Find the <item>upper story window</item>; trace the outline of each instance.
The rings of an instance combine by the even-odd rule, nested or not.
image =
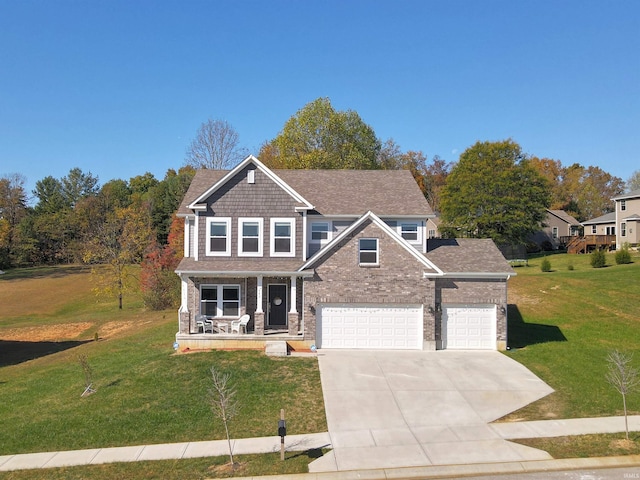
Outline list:
[[[230,218],[223,218],[211,217],[207,219],[207,230],[206,255],[211,256],[230,256],[231,235],[230,228]]]
[[[330,226],[328,222],[314,222],[311,226],[311,239],[313,242],[324,243],[330,239],[329,234]]]
[[[359,254],[358,260],[360,266],[375,266],[379,265],[379,247],[377,238],[359,238]]]
[[[596,225],[592,225],[591,229],[591,233],[593,234],[597,234],[597,227]]]
[[[621,211],[625,211],[626,209],[626,200],[622,200],[621,199],[620,204]]]
[[[238,317],[240,314],[240,285],[202,285],[200,289],[200,313],[209,317]]]
[[[436,237],[436,231],[435,229],[431,229],[428,231],[428,235],[430,239],[432,239]]]
[[[238,256],[263,256],[263,218],[238,218],[238,233],[239,237],[238,248]]]
[[[271,218],[271,233],[270,252],[271,256],[286,256],[288,257],[295,256],[295,219],[291,218]]]
[[[419,228],[418,223],[400,223],[400,231],[402,238],[412,243],[420,242]]]

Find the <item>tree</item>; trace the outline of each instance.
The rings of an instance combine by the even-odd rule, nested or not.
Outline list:
[[[622,395],[625,423],[626,440],[629,440],[629,431],[628,424],[626,396],[637,389],[640,385],[640,380],[637,370],[631,366],[632,356],[614,350],[608,354],[607,360],[608,364],[608,371],[606,375],[606,381]]]
[[[0,178],[0,267],[5,268],[11,265],[16,245],[17,229],[20,222],[27,214],[27,199],[24,187],[26,181],[25,177],[19,174],[10,174]]]
[[[182,167],[177,174],[173,169],[168,170],[163,180],[158,183],[148,191],[147,199],[151,204],[151,211],[152,225],[156,232],[158,242],[162,244],[166,244],[170,227],[173,217],[179,206],[195,174],[195,170],[191,167]]]
[[[633,172],[633,173],[629,178],[626,183],[626,188],[628,192],[639,190],[640,190],[640,170],[637,170]]]
[[[201,168],[212,169],[227,169],[237,163],[246,156],[247,151],[239,146],[239,138],[238,134],[235,130],[227,121],[209,119],[201,124],[194,139],[189,146],[186,153],[185,165],[190,166],[197,169]]]
[[[81,169],[76,167],[70,170],[70,172],[64,177],[61,180],[62,193],[65,199],[67,205],[72,207],[76,205],[79,200],[91,196],[95,196],[98,192],[98,178],[89,173],[85,174]]]
[[[599,167],[590,166],[583,170],[579,189],[573,193],[573,197],[577,203],[581,216],[578,220],[591,219],[613,211],[613,205],[612,198],[624,192],[624,181],[604,171]]]
[[[234,466],[233,454],[229,429],[229,423],[238,413],[238,401],[236,397],[236,391],[230,382],[230,373],[223,374],[217,371],[215,367],[211,367],[211,373],[212,387],[209,391],[209,396],[212,410],[215,416],[221,420],[224,426],[229,450],[230,464]]]
[[[175,273],[175,269],[179,263],[179,259],[172,247],[169,245],[162,247],[155,240],[152,244],[141,265],[140,282],[145,306],[152,310],[161,310],[175,306],[179,303],[180,295],[180,282],[179,278]]]
[[[108,214],[106,221],[102,224],[98,233],[86,240],[84,258],[85,263],[103,264],[101,269],[94,268],[92,272],[97,281],[96,293],[118,297],[119,309],[123,308],[123,297],[125,293],[134,287],[133,282],[136,278],[131,271],[131,266],[141,262],[144,254],[153,237],[153,232],[150,225],[148,208],[143,205],[133,204],[126,208],[119,208]]]
[[[549,200],[549,188],[547,182],[527,161],[518,144],[509,139],[501,142],[478,142],[463,152],[458,162],[448,176],[445,186],[442,191],[440,203],[444,233],[449,236],[466,236],[484,238],[491,237],[497,244],[523,244],[528,235],[538,230],[545,215]]]
[[[270,142],[262,147],[259,157],[271,168],[310,169],[379,169],[378,158],[381,145],[372,128],[363,122],[359,115],[354,111],[335,111],[328,98],[319,98],[306,105],[286,122],[281,132]]]
[[[36,213],[54,213],[71,206],[67,202],[63,190],[62,182],[51,176],[47,176],[41,180],[37,181],[33,193],[38,198],[38,202],[35,207]]]

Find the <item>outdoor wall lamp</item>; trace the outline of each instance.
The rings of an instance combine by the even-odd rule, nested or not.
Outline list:
[[[441,312],[441,305],[440,303],[436,303],[436,307],[435,308],[436,312]]]
[[[500,308],[499,309],[502,314],[506,314],[506,310],[504,306],[502,305],[498,307]]]
[[[428,309],[428,313],[430,314],[434,314],[434,308],[431,306],[429,306]]]

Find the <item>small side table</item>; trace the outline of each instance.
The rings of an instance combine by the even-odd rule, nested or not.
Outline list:
[[[229,323],[225,322],[216,322],[216,326],[218,330],[219,333],[223,333],[227,334],[228,333]]]

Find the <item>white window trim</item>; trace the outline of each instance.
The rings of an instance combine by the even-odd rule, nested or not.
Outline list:
[[[202,312],[202,288],[209,288],[211,289],[215,287],[217,289],[216,314],[213,318],[219,319],[220,318],[237,318],[240,316],[242,304],[242,295],[241,286],[238,284],[200,284],[199,308],[198,312]],[[223,313],[223,293],[224,287],[230,287],[238,289],[238,315],[224,316]]]
[[[310,243],[324,245],[332,240],[332,222],[328,220],[322,221],[314,221],[310,222],[309,232],[310,234],[309,239]],[[323,224],[327,225],[327,239],[323,240],[319,240],[313,239],[313,225]]]
[[[363,237],[358,239],[358,262],[359,266],[364,267],[375,267],[380,265],[380,243],[378,238]],[[360,242],[363,240],[374,240],[376,243],[376,251],[375,249],[376,257],[376,263],[371,262],[363,263],[360,260],[360,256],[362,251],[360,247]],[[367,252],[371,252],[374,250],[364,250]]]
[[[620,204],[621,210],[622,211],[626,211],[626,200],[621,200]]]
[[[238,256],[247,257],[263,257],[263,247],[264,239],[263,230],[264,232],[263,223],[264,225],[263,218],[255,217],[239,217],[238,220]],[[243,242],[242,225],[247,222],[258,223],[258,252],[245,252],[242,250]]]
[[[232,240],[231,231],[231,217],[207,217],[206,224],[206,247],[205,251],[207,256],[231,256],[231,244]],[[226,250],[223,252],[217,252],[211,251],[211,236],[210,232],[212,223],[225,223],[227,236],[226,237]]]
[[[280,218],[276,217],[270,219],[270,255],[273,257],[295,257],[296,229],[296,225],[295,218]],[[275,223],[290,223],[290,252],[275,252]]]
[[[626,237],[626,230],[627,230],[626,226],[626,222],[621,222],[620,226],[621,236],[622,237]]]
[[[558,227],[552,227],[552,238],[554,239],[558,239],[559,231]]]
[[[597,227],[596,225],[592,225],[591,232],[591,234],[597,234]]]

